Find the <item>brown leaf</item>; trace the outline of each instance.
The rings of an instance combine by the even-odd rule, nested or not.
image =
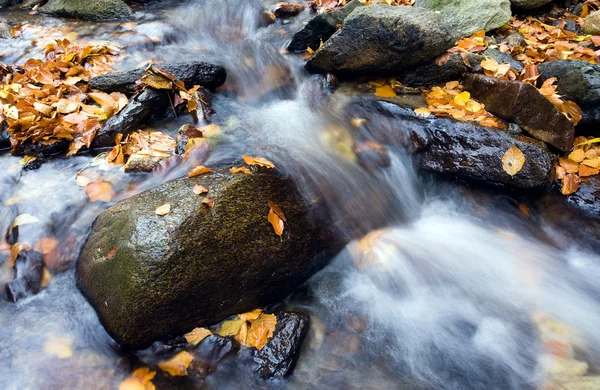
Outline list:
[[[280,218],[285,222],[287,222],[287,220],[283,212],[279,206],[273,202],[269,200],[268,203],[268,205],[273,212]]]
[[[169,90],[173,88],[173,82],[161,75],[157,74],[153,72],[149,72],[147,71],[145,75],[141,78],[141,82],[150,87],[155,89],[164,90]]]
[[[188,174],[188,178],[190,178],[204,174],[211,173],[212,171],[211,169],[201,165],[202,166],[198,166],[190,170],[190,171]]]
[[[230,172],[235,173],[242,173],[251,175],[253,173],[247,167],[241,166],[243,167],[234,167],[230,168]]]
[[[571,159],[560,157],[559,160],[559,165],[564,169],[566,173],[574,173],[578,172],[579,166],[579,164]]]
[[[170,213],[171,211],[171,205],[168,203],[162,205],[157,207],[155,211],[156,215],[160,216],[164,216]]]
[[[268,220],[271,224],[275,233],[279,236],[281,237],[283,233],[284,229],[284,223],[282,219],[271,209],[270,208],[268,215]]]
[[[242,157],[244,161],[247,165],[256,165],[268,168],[275,168],[275,165],[269,160],[265,158],[257,157],[252,157],[247,155],[243,155]]]
[[[579,169],[578,173],[580,177],[586,177],[596,175],[600,171],[599,169],[590,167],[584,164],[579,165]]]
[[[212,208],[214,206],[215,202],[213,199],[208,198],[204,198],[201,202],[209,208]]]
[[[104,202],[110,202],[114,194],[112,190],[111,184],[107,182],[93,182],[88,184],[87,184],[84,190],[85,194],[87,195],[91,202],[101,201]]]
[[[209,190],[203,186],[201,185],[195,185],[192,189],[192,190],[195,194],[200,195],[208,192]]]
[[[511,176],[516,175],[522,168],[525,162],[525,157],[521,150],[517,146],[513,146],[505,152],[502,158],[502,169],[506,172]]]
[[[563,179],[563,185],[561,191],[563,195],[569,195],[575,193],[578,189],[581,182],[580,178],[577,174],[573,173],[568,173]]]

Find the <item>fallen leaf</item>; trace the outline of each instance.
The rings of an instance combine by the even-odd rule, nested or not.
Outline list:
[[[252,157],[247,155],[243,155],[242,157],[244,161],[247,165],[256,165],[268,168],[275,168],[275,165],[269,160],[265,158],[257,157]]]
[[[584,164],[579,165],[579,169],[578,173],[580,177],[585,177],[592,176],[598,174],[600,170],[596,168],[593,168]]]
[[[16,227],[22,225],[31,224],[36,223],[40,221],[39,219],[29,214],[22,214],[18,216],[14,219],[12,227]]]
[[[242,326],[246,321],[238,318],[237,319],[224,321],[219,329],[218,334],[223,337],[234,336],[239,333]]]
[[[279,206],[273,202],[269,200],[268,203],[268,205],[275,214],[285,222],[287,222],[287,220],[283,212]]]
[[[170,213],[171,211],[171,205],[168,203],[162,205],[157,207],[155,211],[156,215],[160,216],[164,216]]]
[[[58,240],[48,237],[37,239],[34,245],[34,250],[45,255],[50,253],[55,250],[58,246],[59,244]]]
[[[564,169],[566,173],[574,173],[578,172],[579,167],[578,163],[572,160],[567,158],[559,157],[559,165]]]
[[[112,247],[114,248],[110,250],[106,256],[107,261],[108,260],[112,259],[116,255],[118,251],[118,247]]]
[[[429,118],[427,117],[431,116],[431,111],[426,107],[420,107],[413,110],[416,116],[423,118]]]
[[[367,120],[363,118],[357,118],[355,119],[351,119],[351,123],[354,127],[359,128],[362,124],[366,122]]]
[[[73,353],[71,348],[72,340],[68,338],[60,337],[53,335],[48,335],[45,342],[44,347],[44,352],[51,355],[55,356],[62,360],[71,357]]]
[[[563,185],[561,191],[563,195],[569,195],[575,193],[578,189],[581,182],[580,178],[577,174],[573,173],[569,173],[564,176],[563,180]]]
[[[202,203],[208,207],[208,208],[212,208],[214,206],[215,202],[213,199],[208,198],[204,198],[201,203]]]
[[[275,233],[279,236],[281,237],[283,233],[284,229],[284,223],[278,215],[271,209],[270,208],[268,215],[268,220],[271,224]]]
[[[211,335],[212,335],[212,333],[209,329],[200,327],[198,327],[187,333],[184,336],[187,342],[192,345],[197,345],[205,338]]]
[[[469,102],[470,98],[470,93],[466,91],[463,92],[459,94],[454,97],[454,103],[458,105],[459,106],[465,106],[468,100]]]
[[[209,190],[203,186],[201,185],[195,185],[192,189],[192,190],[195,194],[200,195],[208,192]]]
[[[87,184],[84,190],[85,193],[88,197],[91,202],[101,201],[104,202],[110,202],[113,196],[113,192],[110,183],[106,182],[92,182]]]
[[[240,314],[238,314],[238,318],[239,318],[245,321],[252,321],[256,319],[261,315],[262,311],[262,309],[256,309],[252,311]]]
[[[153,72],[146,72],[146,74],[141,78],[141,82],[146,85],[152,88],[161,90],[162,89],[169,90],[173,88],[173,82],[170,80],[160,75]]]
[[[119,386],[119,390],[155,390],[155,386],[152,384],[151,380],[155,377],[156,373],[155,371],[151,371],[146,367],[136,369],[128,378],[127,378],[121,382]]]
[[[187,369],[193,361],[193,356],[186,351],[181,351],[169,360],[162,361],[157,364],[160,369],[165,372],[172,376],[187,376],[188,374]]]
[[[585,153],[583,149],[578,148],[569,154],[568,158],[577,163],[578,163],[582,162],[585,158]]]
[[[397,97],[397,95],[393,88],[389,85],[385,84],[387,85],[380,86],[375,88],[375,95],[384,98],[393,98]]]
[[[513,146],[505,152],[502,158],[502,169],[506,172],[511,176],[516,175],[522,168],[525,162],[525,157],[521,150],[517,146]]]
[[[202,166],[198,166],[190,170],[190,171],[188,174],[188,178],[190,178],[204,174],[209,173],[213,172],[212,171],[211,169],[201,165]]]
[[[242,173],[251,175],[253,173],[247,167],[241,166],[243,167],[234,167],[230,168],[230,172],[235,173]]]

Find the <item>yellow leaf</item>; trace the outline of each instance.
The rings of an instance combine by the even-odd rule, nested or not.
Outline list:
[[[261,309],[255,309],[253,311],[241,314],[238,314],[238,318],[239,318],[245,321],[252,321],[256,319],[261,315],[262,311]]]
[[[184,335],[185,338],[188,343],[193,345],[197,345],[205,338],[211,335],[212,335],[212,333],[209,329],[205,328],[200,328],[200,327],[194,329],[188,333]]]
[[[502,158],[502,164],[503,170],[512,176],[516,175],[522,168],[525,162],[525,157],[521,150],[517,146],[513,146],[505,152]]]
[[[171,211],[171,205],[168,203],[162,205],[157,207],[155,211],[156,215],[160,216],[164,216],[170,213]]]
[[[243,167],[234,167],[230,168],[230,172],[233,173],[242,173],[251,175],[252,173],[247,167],[241,166]]]
[[[585,153],[583,149],[575,149],[574,151],[569,154],[568,158],[578,163],[582,162],[585,158]]]
[[[279,236],[281,237],[283,233],[284,229],[284,223],[276,213],[275,214],[271,208],[268,215],[268,220],[271,224],[275,233]]]
[[[487,58],[482,61],[481,62],[481,67],[486,70],[492,72],[490,73],[495,74],[498,69],[499,65],[497,61],[493,59],[485,57]]]
[[[596,138],[594,138],[584,142],[579,143],[575,145],[576,147],[580,146],[587,145],[595,143],[599,143],[600,141],[600,137]]]
[[[367,120],[363,118],[354,118],[356,119],[351,119],[351,123],[354,127],[359,128],[362,124],[366,122]]]
[[[470,98],[470,93],[466,91],[463,92],[459,94],[454,97],[454,103],[461,107],[466,105]]]
[[[252,157],[247,155],[243,155],[242,157],[244,161],[247,165],[256,165],[268,168],[275,168],[275,165],[269,160],[265,158],[257,157]]]
[[[52,335],[48,335],[45,342],[44,347],[44,351],[48,354],[53,355],[61,359],[66,359],[72,356],[72,350],[71,348],[72,340],[68,338],[59,337]]]
[[[382,85],[384,86],[376,87],[375,91],[375,95],[376,95],[383,98],[395,98],[397,95],[393,88],[389,85]]]
[[[172,89],[173,85],[173,82],[162,76],[153,72],[148,72],[141,78],[141,82],[147,85],[152,88],[157,89]]]
[[[415,115],[422,118],[428,118],[430,115],[431,117],[431,111],[426,107],[419,107],[414,110]]]
[[[172,376],[187,376],[188,374],[187,369],[190,365],[193,360],[193,356],[189,353],[185,351],[182,351],[170,359],[166,361],[162,361],[157,364],[160,369],[165,372]]]
[[[224,321],[218,333],[218,335],[225,337],[230,336],[234,336],[238,334],[242,326],[245,322],[244,320],[238,318],[233,320]]]
[[[135,370],[130,376],[120,383],[119,390],[155,390],[155,386],[152,384],[151,380],[155,377],[156,373],[155,371],[150,371],[148,368],[144,367]]]
[[[13,227],[17,227],[17,226],[29,224],[36,223],[40,221],[39,219],[29,214],[21,214],[16,217],[13,222]]]
[[[471,99],[467,101],[465,105],[465,108],[467,111],[475,113],[480,111],[482,108],[481,104]]]
[[[204,166],[198,166],[192,169],[191,169],[188,175],[188,178],[190,178],[204,174],[209,173],[213,172],[212,171],[211,169]]]

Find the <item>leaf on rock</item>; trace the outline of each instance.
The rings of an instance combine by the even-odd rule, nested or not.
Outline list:
[[[209,208],[210,208],[214,207],[215,201],[212,199],[208,198],[204,198],[202,201],[203,204]]]
[[[189,175],[188,173],[188,178],[190,178],[201,175],[209,173],[213,172],[212,171],[210,168],[200,165],[190,170]]]
[[[587,177],[595,175],[599,173],[600,171],[599,169],[591,167],[587,165],[583,164],[579,165],[579,169],[578,173],[580,177]]]
[[[560,157],[559,160],[559,165],[564,169],[566,173],[574,173],[578,172],[579,168],[579,164],[571,159]]]
[[[577,148],[569,154],[568,158],[576,163],[578,163],[582,162],[585,158],[585,152],[583,149],[579,148]]]
[[[87,196],[91,202],[101,201],[104,202],[110,202],[114,194],[110,183],[102,181],[103,182],[92,182],[86,185],[84,191]]]
[[[268,220],[271,224],[275,233],[279,236],[281,237],[283,233],[284,229],[284,223],[282,219],[271,209],[270,208],[268,215]]]
[[[470,99],[470,93],[466,91],[463,92],[459,94],[454,97],[454,103],[458,105],[459,106],[465,106],[466,104]]]
[[[238,335],[242,326],[246,321],[238,318],[237,319],[224,321],[221,326],[220,330],[218,331],[218,335],[225,337]]]
[[[275,203],[269,200],[268,203],[268,205],[273,212],[280,218],[285,222],[287,222],[287,220],[283,212],[279,206]]]
[[[375,95],[384,98],[393,98],[397,97],[397,95],[391,85],[385,85],[376,87],[375,90]]]
[[[564,195],[569,195],[575,193],[578,189],[581,182],[580,178],[577,174],[573,173],[569,173],[564,176],[563,181],[561,192]]]
[[[197,345],[205,338],[211,335],[212,335],[212,333],[209,329],[200,327],[198,327],[187,333],[184,336],[187,342],[192,345]]]
[[[155,211],[156,215],[160,216],[164,216],[170,213],[171,211],[171,205],[168,203],[162,205],[157,207]]]
[[[251,175],[252,173],[249,168],[243,166],[241,167],[234,167],[230,168],[230,172],[235,173],[240,173],[247,174]]]
[[[251,321],[255,320],[261,315],[262,311],[262,309],[256,309],[252,311],[240,314],[238,314],[238,318],[243,320],[246,321]]]
[[[275,165],[269,160],[265,158],[259,157],[252,157],[247,155],[243,155],[242,157],[244,161],[247,165],[257,165],[262,167],[271,168],[275,168]]]
[[[201,185],[195,185],[192,189],[192,190],[195,194],[200,195],[208,192],[209,190],[203,186]]]
[[[155,376],[157,372],[149,370],[147,367],[143,367],[137,369],[127,378],[121,382],[119,386],[119,390],[155,390],[155,386],[151,381]]]
[[[162,361],[157,364],[160,369],[165,372],[172,376],[187,376],[188,374],[187,369],[193,361],[193,356],[186,351],[181,351],[169,360]]]
[[[141,78],[141,82],[146,85],[152,88],[162,90],[169,90],[173,88],[173,82],[162,75],[152,72],[147,71],[145,75]]]
[[[511,176],[516,175],[522,168],[525,162],[525,157],[521,150],[517,146],[513,146],[505,152],[502,158],[502,166],[503,170]]]

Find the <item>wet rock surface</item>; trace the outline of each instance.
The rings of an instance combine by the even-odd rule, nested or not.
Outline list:
[[[21,299],[37,294],[41,289],[43,269],[42,271],[43,254],[32,250],[27,252],[21,252],[17,257],[15,263],[15,277],[13,281],[7,283],[6,288],[7,296],[10,301],[15,302]]]
[[[451,24],[453,37],[457,39],[469,36],[478,31],[482,30],[489,31],[500,27],[508,22],[511,16],[510,0],[471,0],[451,1],[429,0],[417,0],[414,6],[425,8],[435,12],[440,12],[444,20]]]
[[[287,47],[288,51],[293,53],[304,52],[309,47],[314,50],[319,48],[321,41],[325,42],[335,33],[338,27],[351,12],[358,7],[364,6],[359,0],[353,0],[343,7],[324,14],[319,14],[309,21],[306,26],[296,33]]]
[[[582,107],[588,107],[597,106],[600,102],[600,66],[591,64],[589,62],[577,60],[560,60],[541,64],[538,67],[541,82],[553,77],[557,78],[558,93],[568,100],[572,100]]]
[[[515,7],[515,8],[526,9],[531,9],[543,6],[551,2],[553,0],[511,0],[511,5]]]
[[[49,0],[46,4],[38,9],[40,13],[53,16],[73,18],[94,21],[103,21],[129,18],[132,14],[131,8],[121,0],[96,0],[92,1],[80,0]]]
[[[439,65],[434,61],[429,61],[406,71],[402,73],[397,77],[398,81],[407,86],[417,87],[418,86],[429,86],[444,83],[450,81],[461,79],[468,71],[481,71],[480,63],[486,58],[476,54],[468,54],[466,61],[459,53],[450,57],[447,62]]]
[[[255,350],[254,357],[254,362],[258,367],[254,370],[262,379],[283,378],[289,376],[292,372],[299,355],[301,347],[309,328],[309,316],[303,313],[285,312],[275,313],[277,318],[277,323],[272,338],[270,338],[263,348],[259,350]]]
[[[201,342],[193,353],[194,359],[190,368],[200,377],[202,378],[209,374],[217,369],[218,364],[227,358],[236,356],[240,349],[239,343],[234,339],[230,337],[224,337],[217,335],[211,335],[202,340]]]
[[[435,58],[443,53],[453,45],[451,28],[437,12],[411,7],[394,7],[386,5],[375,5],[356,9],[345,19],[342,26],[315,54],[307,63],[306,68],[309,72],[318,73],[330,72],[345,76],[352,76],[397,74],[401,70]]]
[[[198,85],[211,89],[217,88],[225,82],[226,76],[226,72],[224,68],[220,66],[198,61],[191,62],[171,63],[162,64],[157,67],[165,70],[173,74],[175,78],[184,82],[188,88]],[[114,92],[131,93],[135,92],[136,82],[144,75],[145,69],[140,68],[116,73],[110,73],[94,77],[89,82],[89,88],[96,89],[109,93]]]
[[[438,118],[432,117],[425,119],[417,117],[412,110],[381,101],[371,100],[353,103],[348,109],[356,115],[366,118],[365,128],[376,140],[385,144],[403,146],[413,155],[418,166],[427,171],[436,173],[447,177],[458,178],[493,185],[524,190],[543,190],[549,188],[552,180],[553,166],[556,158],[544,144],[528,137],[511,134],[505,131],[447,118]],[[510,176],[502,169],[502,157],[511,146],[517,146],[525,156],[525,163],[521,171],[514,176]]]
[[[495,78],[479,75],[468,74],[465,78],[464,86],[466,90],[470,92],[473,97],[485,105],[486,109],[491,113],[503,119],[517,123],[523,130],[533,137],[546,143],[564,152],[571,150],[574,140],[574,128],[572,123],[547,99],[539,93],[537,89],[528,83]]]
[[[213,324],[229,316],[279,301],[326,264],[329,258],[343,247],[344,243],[316,200],[304,201],[289,178],[265,169],[255,170],[252,175],[230,173],[228,169],[220,169],[208,175],[171,181],[121,202],[110,208],[97,218],[78,261],[77,272],[79,286],[97,311],[105,328],[123,347],[144,348],[154,341],[183,334],[198,326]],[[278,237],[266,219],[269,200],[279,204],[287,219],[283,238]],[[215,203],[211,209],[202,203],[203,197],[193,194],[192,187],[198,183],[209,189],[208,195]],[[155,214],[156,207],[167,203],[171,204],[171,212],[163,217]]]

